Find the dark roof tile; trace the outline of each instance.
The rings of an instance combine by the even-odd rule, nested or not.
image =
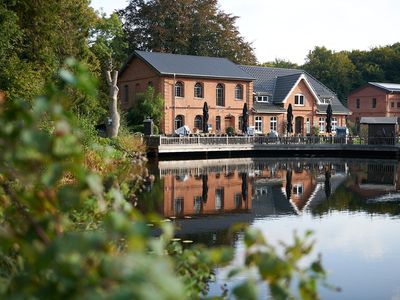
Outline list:
[[[290,85],[294,85],[297,81],[300,75],[303,74],[311,86],[314,92],[319,99],[330,98],[332,106],[333,113],[337,113],[350,114],[349,110],[343,105],[337,97],[336,94],[304,70],[296,69],[273,68],[269,67],[250,66],[240,65],[241,68],[252,76],[256,78],[254,82],[254,93],[269,93],[273,94],[273,103],[280,103],[284,100],[291,89]],[[317,104],[317,107],[320,112],[325,112],[327,105]]]
[[[231,80],[239,80],[252,81],[254,78],[240,68],[235,64],[226,58],[210,57],[172,54],[166,53],[150,52],[140,51],[136,50],[133,55],[129,58],[128,62],[123,66],[120,72],[122,75],[131,60],[135,57],[139,57],[156,70],[159,74],[172,76],[173,75],[195,77],[200,77],[217,78]]]

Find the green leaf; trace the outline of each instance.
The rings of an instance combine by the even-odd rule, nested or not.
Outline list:
[[[62,165],[58,163],[56,163],[51,165],[47,168],[42,176],[42,183],[47,186],[50,187],[55,185],[60,180],[63,175],[64,169]]]
[[[236,286],[235,287],[232,292],[236,299],[245,300],[256,300],[258,291],[257,290],[257,286],[255,282],[251,280],[246,280],[246,281]]]
[[[61,211],[62,210],[66,212],[71,211],[71,210],[76,208],[80,201],[80,193],[77,187],[71,185],[68,185],[61,187],[57,194],[58,199],[59,199]]]

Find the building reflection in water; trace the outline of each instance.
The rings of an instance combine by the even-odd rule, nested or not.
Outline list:
[[[164,175],[164,209],[163,213],[165,217],[179,217],[199,215],[211,215],[234,212],[239,212],[248,211],[251,207],[251,201],[252,197],[251,188],[251,181],[247,180],[247,175],[241,173],[236,170],[226,172],[223,171],[219,172],[201,173],[193,174],[189,173],[183,174],[174,174]]]
[[[289,159],[280,161],[264,159],[247,158],[243,159],[229,159],[198,161],[164,161],[159,163],[160,175],[163,179],[164,200],[162,213],[166,217],[183,218],[187,217],[234,214],[246,214],[252,218],[269,215],[292,214],[300,214],[313,202],[318,203],[329,197],[332,189],[334,190],[345,178],[347,167],[345,163],[337,164],[330,162],[324,162],[305,160],[294,161]]]
[[[238,238],[237,234],[228,233],[232,226],[239,223],[250,224],[256,219],[289,215],[299,215],[308,212],[314,215],[323,215],[333,211],[364,211],[368,213],[388,213],[394,215],[400,214],[400,207],[396,201],[400,201],[399,180],[400,169],[397,161],[366,161],[312,158],[302,159],[289,159],[243,158],[241,159],[228,159],[193,161],[160,161],[158,167],[160,180],[156,182],[150,198],[158,198],[156,202],[147,201],[165,217],[174,219],[178,230],[177,235],[209,245],[232,244]],[[382,203],[382,197],[389,196],[391,202]],[[142,202],[139,206],[145,212],[150,210],[145,208],[146,202]]]

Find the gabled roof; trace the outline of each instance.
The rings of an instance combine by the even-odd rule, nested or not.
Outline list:
[[[126,70],[133,58],[138,58],[142,60],[155,70],[158,74],[163,75],[171,76],[175,75],[178,76],[214,78],[230,80],[236,80],[251,81],[255,79],[252,76],[245,72],[237,65],[225,58],[198,56],[152,52],[148,52],[136,50],[120,70],[120,76]]]
[[[368,82],[368,84],[372,85],[385,90],[389,92],[400,92],[400,84],[392,83],[384,83],[372,82]]]
[[[275,103],[280,103],[284,102],[284,101],[294,86],[298,81],[300,78],[302,74],[301,73],[297,73],[297,74],[282,76],[277,77],[275,87],[275,91],[273,99],[274,104]]]
[[[310,91],[319,99],[330,98],[333,112],[335,114],[350,114],[350,111],[340,102],[335,93],[312,76],[304,70],[296,69],[290,69],[266,67],[240,65],[241,68],[252,76],[256,78],[254,82],[254,93],[269,93],[273,95],[273,104],[279,104],[283,102],[301,76],[306,80],[312,90]],[[317,104],[317,111],[321,113],[325,113],[327,108],[327,104]]]

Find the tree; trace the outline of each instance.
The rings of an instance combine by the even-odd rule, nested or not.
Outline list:
[[[129,51],[137,49],[149,51],[166,52],[180,54],[225,57],[237,63],[250,64],[256,64],[256,59],[251,44],[245,41],[238,31],[235,25],[237,17],[225,13],[219,9],[217,0],[163,0],[157,1],[131,0],[129,4],[125,9],[118,12],[123,24],[123,28],[126,35],[127,42],[130,46]]]
[[[287,60],[283,59],[276,58],[274,61],[266,62],[261,64],[261,66],[268,67],[280,68],[299,69],[300,67],[295,63],[293,63]]]
[[[306,62],[303,66],[303,68],[327,86],[334,91],[343,103],[353,86],[353,81],[357,79],[358,73],[354,65],[346,52],[334,52],[324,47],[314,47],[316,48],[308,53],[306,60]]]
[[[164,101],[160,94],[156,94],[153,86],[149,86],[144,94],[143,92],[137,96],[137,104],[129,110],[127,117],[129,127],[130,126],[136,126],[143,125],[144,118],[148,117],[152,118],[155,125],[160,128],[162,117],[163,117]]]
[[[108,133],[109,137],[114,138],[118,135],[119,128],[120,126],[120,115],[118,111],[118,93],[119,89],[117,85],[118,75],[118,71],[114,71],[112,78],[111,75],[111,71],[107,71],[106,76],[107,81],[109,88],[109,111],[110,123],[112,124],[109,124]]]
[[[99,78],[101,74],[97,57],[90,51],[88,43],[89,31],[94,25],[96,20],[96,15],[87,0],[70,0],[56,1],[38,0],[34,1],[26,0],[19,1],[3,1],[0,5],[0,66],[1,70],[0,79],[0,85],[10,99],[22,98],[28,101],[32,101],[36,95],[43,93],[45,84],[55,78],[60,67],[67,57],[74,57],[85,63],[95,75]],[[68,98],[71,110],[78,114],[91,116],[95,120],[105,113],[104,108],[95,96],[91,97],[78,91],[72,91],[75,96]]]

